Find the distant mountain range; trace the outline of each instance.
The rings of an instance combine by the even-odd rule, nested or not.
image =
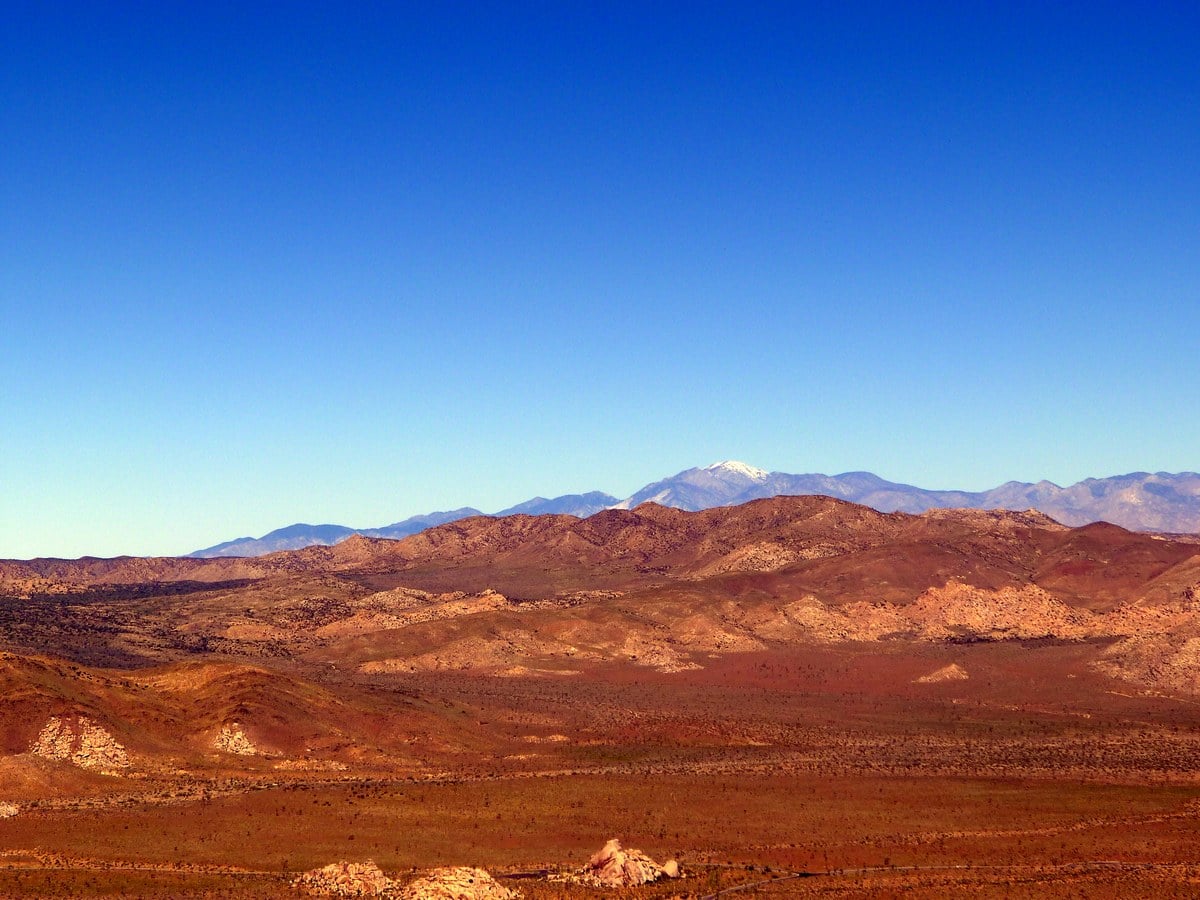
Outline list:
[[[737,461],[727,461],[690,469],[648,485],[623,500],[599,491],[548,498],[537,497],[490,515],[563,513],[583,518],[607,508],[629,509],[646,502],[692,511],[783,495],[825,495],[869,506],[880,511],[918,513],[935,508],[1036,509],[1067,525],[1076,526],[1103,520],[1132,530],[1174,533],[1200,533],[1200,473],[1137,473],[1083,481],[1065,488],[1047,481],[1030,483],[1011,481],[987,491],[930,490],[885,480],[869,472],[851,472],[835,475],[771,473]],[[380,528],[357,529],[344,526],[295,524],[257,538],[243,537],[189,554],[199,558],[253,556],[310,546],[335,544],[354,534],[398,540],[436,525],[485,514],[472,507],[415,516]]]
[[[333,524],[315,525],[299,523],[275,530],[259,538],[243,537],[222,543],[188,555],[198,558],[259,556],[278,551],[301,549],[308,546],[327,546],[335,544],[354,534],[383,538],[400,539],[432,527],[466,517],[482,515],[479,510],[467,506],[459,509],[419,515],[380,528],[358,529]]]
[[[339,525],[312,525],[299,523],[275,530],[258,538],[244,537],[221,543],[188,555],[197,558],[236,557],[259,556],[283,550],[295,550],[310,546],[331,546],[355,534],[377,538],[400,539],[439,525],[465,518],[486,515],[472,506],[414,516],[383,527],[357,529]],[[595,491],[584,494],[565,495],[551,499],[537,497],[495,513],[495,517],[518,514],[536,515],[553,513],[572,515],[584,518],[614,505],[618,498]]]

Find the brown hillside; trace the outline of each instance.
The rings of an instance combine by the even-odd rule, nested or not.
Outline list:
[[[586,519],[557,515],[470,518],[443,525],[397,542],[356,536],[335,546],[277,553],[251,560],[137,559],[11,562],[0,564],[1,583],[15,596],[105,590],[115,597],[241,589],[248,581],[326,574],[353,579],[373,590],[403,585],[436,591],[496,589],[512,597],[537,598],[575,590],[638,589],[681,579],[723,578],[729,590],[755,589],[780,598],[802,590],[829,602],[909,602],[925,590],[957,579],[988,589],[1037,584],[1069,603],[1099,610],[1142,598],[1153,582],[1153,596],[1169,598],[1195,580],[1171,574],[1200,554],[1200,546],[1099,524],[1070,530],[1039,514],[941,510],[921,515],[887,514],[827,497],[778,497],[693,513],[647,504],[632,510],[607,510]]]

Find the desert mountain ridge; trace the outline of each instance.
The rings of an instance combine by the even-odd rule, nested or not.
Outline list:
[[[989,589],[1037,584],[1068,600],[1078,596],[1091,606],[1144,597],[1140,590],[1163,581],[1179,564],[1200,555],[1198,543],[1133,532],[1103,522],[1070,529],[1038,511],[930,510],[920,514],[883,513],[863,505],[819,495],[773,497],[690,512],[648,501],[632,509],[606,509],[584,519],[565,514],[474,516],[439,525],[399,540],[355,535],[333,546],[314,546],[249,558],[135,557],[0,561],[0,594],[16,597],[103,591],[177,595],[283,577],[352,577],[386,589],[395,586],[426,590],[497,590],[512,596],[542,598],[572,591],[626,590],[670,583],[703,584],[715,578],[751,578],[759,590],[781,598],[801,589],[832,601],[865,600],[911,601],[924,590],[958,579]]]
[[[865,505],[882,512],[920,513],[930,509],[1036,509],[1067,525],[1076,526],[1103,521],[1136,531],[1189,534],[1200,532],[1200,473],[1138,472],[1103,478],[1090,478],[1064,488],[1046,480],[1035,483],[1010,481],[987,491],[932,490],[886,480],[869,472],[848,472],[838,475],[773,473],[744,463],[730,460],[682,471],[644,487],[622,500],[600,491],[546,498],[539,496],[489,515],[500,517],[515,514],[563,514],[585,518],[605,509],[631,509],[645,502],[692,511],[785,495],[824,495]],[[259,556],[274,552],[335,544],[353,535],[397,539],[452,521],[485,514],[472,506],[420,515],[377,528],[352,528],[347,526],[294,524],[256,538],[242,537],[188,554],[198,558]]]
[[[565,514],[474,516],[436,526],[399,540],[353,535],[340,543],[245,558],[123,558],[0,562],[0,631],[8,651],[24,655],[53,645],[57,655],[81,664],[137,668],[209,657],[255,665],[271,660],[305,668],[349,667],[368,677],[413,671],[574,672],[581,665],[628,665],[670,673],[706,667],[723,655],[821,645],[915,646],[1038,640],[1091,646],[1093,669],[1121,679],[1195,694],[1200,686],[1200,542],[1130,531],[1104,522],[1070,528],[1037,511],[935,509],[919,514],[887,512],[821,495],[771,497],[691,512],[649,501],[630,509],[607,509],[583,519]]]

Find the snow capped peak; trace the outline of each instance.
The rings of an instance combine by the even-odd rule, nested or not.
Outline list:
[[[727,460],[707,466],[703,470],[723,474],[738,475],[756,482],[765,481],[769,475],[766,471],[735,460]]]

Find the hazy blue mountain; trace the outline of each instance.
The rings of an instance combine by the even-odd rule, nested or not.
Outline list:
[[[412,535],[431,527],[473,516],[484,515],[480,510],[470,507],[464,507],[455,510],[434,512],[423,515],[418,515],[377,529],[358,529],[354,532],[370,537],[398,539]]]
[[[689,469],[649,485],[615,505],[626,509],[648,501],[693,511],[714,506],[734,505],[769,496],[821,494],[865,505],[881,511],[919,513],[933,508],[1036,509],[1063,523],[1075,526],[1104,520],[1134,530],[1186,533],[1200,532],[1200,475],[1193,473],[1135,473],[1105,478],[1092,478],[1064,488],[1048,481],[1029,483],[1012,481],[986,491],[931,490],[888,481],[868,472],[850,472],[839,475],[770,473],[738,462],[728,461],[701,468]]]
[[[188,554],[196,558],[260,556],[281,550],[292,550],[310,546],[326,546],[336,544],[354,534],[395,539],[409,536],[431,527],[482,513],[474,508],[465,507],[451,511],[443,511],[420,515],[383,527],[371,529],[358,529],[337,525],[311,525],[300,523],[273,531],[259,538],[246,537],[222,543]]]
[[[390,525],[374,528],[353,528],[335,525],[314,526],[298,524],[274,531],[260,538],[245,537],[225,542],[191,553],[190,557],[205,558],[224,556],[257,556],[280,550],[300,549],[307,546],[332,545],[354,534],[377,538],[400,539],[430,528],[464,518],[486,514],[471,506],[413,516]],[[589,493],[565,495],[549,499],[537,497],[502,511],[494,515],[558,513],[586,517],[611,506],[618,499],[598,490]]]
[[[832,476],[817,474],[794,475],[776,472],[769,475],[765,481],[744,491],[732,501],[738,503],[769,496],[819,494],[863,504],[884,512],[898,511],[916,513],[932,508],[973,506],[973,495],[967,492],[929,490],[906,484],[890,482],[868,472],[850,472]]]
[[[537,497],[500,511],[496,515],[500,516],[518,514],[540,515],[545,514],[561,514],[572,515],[584,518],[602,510],[613,506],[617,501],[616,497],[600,491],[594,491],[583,494],[569,494],[550,499]]]
[[[714,506],[730,505],[739,502],[736,498],[744,496],[748,499],[773,495],[759,492],[771,477],[766,471],[735,461],[725,461],[701,468],[692,468],[646,486],[628,498],[616,504],[616,508],[629,509],[645,502],[654,502],[659,504],[693,511]]]
[[[338,525],[309,525],[302,522],[269,532],[260,538],[245,537],[221,543],[188,555],[200,558],[258,556],[278,551],[300,549],[307,546],[335,544],[357,532],[353,529]]]
[[[898,511],[917,512],[934,507],[952,505],[970,505],[972,495],[964,492],[931,491],[908,485],[889,482],[869,472],[850,472],[834,476],[819,474],[792,474],[766,471],[735,461],[725,461],[701,468],[692,468],[649,485],[617,504],[617,508],[631,508],[645,501],[693,511],[717,506],[742,504],[751,500],[783,495],[802,495],[819,494],[864,504],[885,512]]]
[[[1107,521],[1132,530],[1184,533],[1200,533],[1200,474],[1192,472],[1172,473],[1136,473],[1105,478],[1090,478],[1064,488],[1047,481],[1030,484],[1011,482],[981,494],[980,506],[986,508],[1036,508],[1067,525],[1080,525],[1095,521]]]

